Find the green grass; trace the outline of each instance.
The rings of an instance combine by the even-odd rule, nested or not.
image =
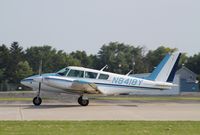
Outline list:
[[[200,121],[0,121],[0,134],[3,135],[63,135],[67,134],[74,135],[199,135],[200,133]]]
[[[153,97],[149,96],[143,97],[144,96],[139,97],[141,96],[135,97],[134,95],[133,97],[127,96],[120,96],[120,97],[118,96],[114,97],[116,96],[111,97],[110,96],[106,97],[96,97],[93,99],[98,100],[139,100],[154,101],[169,101],[167,100],[172,101],[182,100],[193,101],[200,101],[200,97],[194,97],[196,96],[192,97],[191,95],[191,97],[175,96],[151,96]]]
[[[2,98],[1,96],[0,101],[32,101],[32,98],[18,98],[10,97]]]

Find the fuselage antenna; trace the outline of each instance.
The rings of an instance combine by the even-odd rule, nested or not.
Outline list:
[[[126,76],[130,76],[128,75],[134,70],[130,70],[126,75]]]
[[[108,66],[109,65],[105,65],[100,71],[102,71],[106,68],[107,70]]]

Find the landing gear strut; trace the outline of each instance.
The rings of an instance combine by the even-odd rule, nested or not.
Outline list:
[[[81,96],[78,98],[78,103],[82,106],[87,106],[89,103],[89,99],[85,97]]]

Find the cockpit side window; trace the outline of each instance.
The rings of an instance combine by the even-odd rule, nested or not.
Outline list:
[[[56,73],[62,76],[66,76],[69,70],[68,68],[63,68],[65,69],[62,69]]]
[[[85,78],[91,78],[95,79],[96,78],[98,73],[91,72],[87,72],[86,70],[85,74]]]
[[[84,71],[76,70],[71,69],[68,74],[67,76],[70,77],[83,77],[84,73]]]
[[[109,77],[109,75],[105,74],[100,74],[98,78],[99,79],[107,80]]]

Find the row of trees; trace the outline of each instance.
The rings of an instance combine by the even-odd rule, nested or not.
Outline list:
[[[144,47],[139,46],[135,46],[122,43],[115,42],[111,42],[102,46],[99,51],[97,55],[89,55],[84,51],[78,51],[72,52],[68,54],[61,50],[57,50],[49,46],[35,46],[28,48],[25,50],[17,42],[13,42],[9,48],[4,44],[0,46],[0,83],[5,82],[15,83],[19,83],[21,79],[29,76],[34,74],[38,74],[39,63],[42,58],[43,62],[43,73],[59,71],[58,70],[70,65],[87,67],[90,68],[101,69],[103,66],[108,65],[107,71],[124,74],[132,70],[136,73],[140,73],[151,72],[154,68],[167,53],[172,52],[176,52],[178,48],[170,48],[161,46],[154,50],[147,51]],[[193,56],[187,57],[186,54],[182,55],[180,65],[184,64],[190,69],[196,73],[200,75],[200,71],[198,68],[200,65],[200,53]]]

